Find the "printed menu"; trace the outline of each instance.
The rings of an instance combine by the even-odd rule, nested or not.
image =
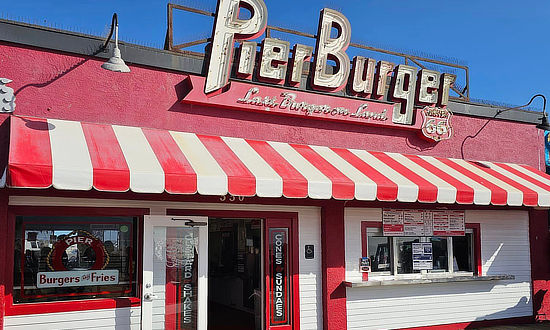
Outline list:
[[[383,232],[384,236],[465,236],[465,220],[464,211],[438,210],[419,210],[397,209],[383,209]]]

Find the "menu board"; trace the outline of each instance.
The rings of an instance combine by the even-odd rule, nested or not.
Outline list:
[[[383,236],[465,236],[465,220],[464,211],[438,210],[420,210],[398,209],[383,209]]]
[[[433,228],[434,236],[465,236],[464,212],[462,211],[433,211]]]

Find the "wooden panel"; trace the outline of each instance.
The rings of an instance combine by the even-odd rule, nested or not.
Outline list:
[[[105,309],[101,310],[93,310],[82,312],[77,312],[55,313],[13,316],[5,317],[4,329],[9,330],[29,329],[30,328],[37,330],[68,329],[102,328],[117,329],[127,329],[133,327],[140,328],[141,311],[140,307],[133,307],[131,308]]]
[[[413,327],[527,316],[532,316],[530,260],[528,224],[528,213],[523,211],[466,211],[466,223],[479,223],[481,228],[481,260],[484,275],[508,274],[516,276],[513,281],[448,283],[442,284],[355,288],[347,288],[347,311],[348,329],[369,329]],[[346,211],[346,280],[351,281],[361,281],[361,275],[358,271],[358,260],[361,252],[360,221],[382,221],[379,214],[377,219],[373,209],[351,209]]]
[[[321,251],[320,214],[320,209],[299,210],[299,231],[300,281],[300,330],[315,329],[323,329],[322,319],[322,293],[321,262],[322,258]],[[305,259],[305,254],[304,250],[306,244],[310,244],[314,245],[314,259]]]

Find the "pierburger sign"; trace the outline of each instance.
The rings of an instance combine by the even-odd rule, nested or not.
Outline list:
[[[326,8],[321,10],[315,47],[296,43],[291,47],[289,42],[274,38],[264,38],[260,44],[260,53],[256,52],[259,44],[252,40],[262,36],[267,26],[267,8],[263,0],[219,0],[212,40],[207,77],[187,76],[189,91],[181,102],[196,104],[325,120],[353,122],[363,124],[415,130],[422,132],[423,136],[434,141],[450,138],[452,132],[450,124],[451,113],[446,117],[440,116],[433,120],[434,109],[445,109],[448,103],[450,88],[456,79],[455,75],[401,64],[396,65],[387,61],[380,61],[362,56],[356,56],[350,59],[346,52],[351,40],[351,24],[342,13]],[[314,92],[303,92],[296,89],[301,85],[304,64],[312,60],[308,87]],[[250,19],[239,19],[240,6],[250,10]],[[354,97],[345,97],[327,94],[345,89]],[[255,76],[259,84],[253,84],[241,81],[251,80]],[[242,80],[229,82],[234,68],[234,77]],[[423,116],[415,114],[417,108],[423,108]],[[333,27],[338,31],[337,36],[330,35]],[[236,41],[240,43],[236,55],[234,53]],[[439,126],[434,128],[434,120]],[[389,80],[390,88],[386,88]]]

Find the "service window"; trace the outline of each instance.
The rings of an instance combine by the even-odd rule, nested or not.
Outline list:
[[[475,269],[474,246],[474,229],[466,229],[464,236],[443,237],[439,236],[422,237],[416,236],[392,237],[384,236],[380,226],[364,227],[367,233],[363,235],[363,243],[366,247],[367,255],[371,261],[371,274],[376,275],[388,275],[442,273],[468,273],[473,274]],[[417,248],[422,248],[424,254],[416,252]]]
[[[99,298],[136,297],[137,217],[81,217],[59,216],[16,216],[14,254],[13,287],[14,303],[74,300]]]

